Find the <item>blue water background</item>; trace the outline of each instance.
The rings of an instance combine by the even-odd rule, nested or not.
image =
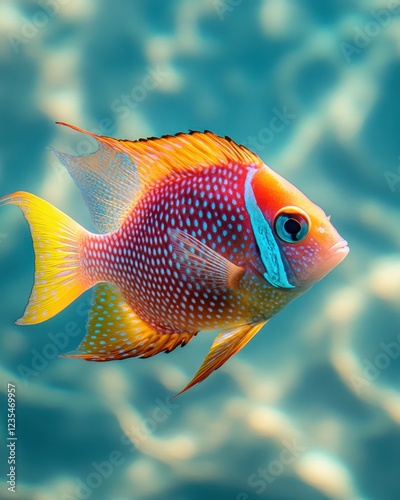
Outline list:
[[[146,360],[136,359],[100,364],[55,357],[76,347],[83,336],[90,291],[49,322],[23,328],[14,324],[25,308],[33,280],[33,251],[27,225],[17,208],[3,207],[0,212],[0,435],[0,499],[45,500],[88,498],[98,500],[303,500],[398,500],[400,488],[400,322],[400,143],[400,3],[380,0],[305,0],[113,1],[48,0],[41,2],[3,0],[0,4],[0,196],[22,189],[45,198],[89,229],[94,229],[79,191],[46,147],[82,154],[94,146],[84,138],[53,123],[59,119],[96,132],[131,139],[205,128],[243,143],[329,213],[337,229],[349,242],[351,251],[346,260],[320,283],[277,316],[235,357],[205,381],[169,404],[165,401],[189,381],[206,354],[214,336],[201,334],[184,348]],[[7,491],[6,394],[8,381],[17,384],[17,493]]]

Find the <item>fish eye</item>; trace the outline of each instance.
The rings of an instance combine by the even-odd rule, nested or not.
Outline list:
[[[282,241],[290,243],[295,243],[301,241],[305,238],[309,231],[310,223],[308,216],[301,210],[295,207],[286,207],[279,211],[275,218],[275,224],[274,222],[275,232]]]

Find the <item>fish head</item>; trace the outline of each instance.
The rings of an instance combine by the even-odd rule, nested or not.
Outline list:
[[[264,277],[274,286],[286,288],[309,286],[318,281],[327,274],[345,258],[349,251],[347,243],[339,234],[324,211],[310,200],[299,190],[266,165],[252,173],[247,177],[245,196],[252,226],[264,266],[266,270]]]

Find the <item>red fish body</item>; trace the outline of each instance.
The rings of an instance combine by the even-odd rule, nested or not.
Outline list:
[[[100,234],[89,233],[55,208],[28,193],[17,193],[3,198],[0,202],[19,205],[30,223],[36,255],[35,285],[21,324],[37,323],[55,315],[85,290],[94,286],[93,306],[89,314],[87,334],[76,351],[68,356],[97,361],[106,361],[135,356],[148,357],[187,343],[201,330],[221,330],[203,364],[186,389],[205,378],[245,345],[274,314],[320,279],[344,258],[348,250],[346,243],[337,233],[324,213],[295,188],[270,169],[255,154],[229,140],[208,132],[179,135],[146,141],[130,142],[95,136],[99,149],[91,155],[76,157],[56,152],[81,190]],[[44,251],[51,262],[51,267],[43,261]]]
[[[84,257],[88,263],[85,267],[92,281],[104,280],[116,284],[121,290],[129,303],[141,317],[161,333],[182,333],[231,327],[239,323],[256,323],[268,319],[279,304],[278,293],[274,303],[270,302],[271,295],[265,292],[270,286],[256,270],[261,267],[244,202],[239,196],[239,185],[243,185],[248,170],[241,166],[226,172],[225,168],[210,167],[187,179],[181,179],[171,184],[162,184],[146,194],[115,233],[104,236],[95,237],[85,250]],[[175,239],[182,232],[189,234],[230,262],[246,270],[243,276],[233,288],[226,283],[214,283],[205,274],[203,283],[196,277],[195,269],[180,253],[180,248]]]

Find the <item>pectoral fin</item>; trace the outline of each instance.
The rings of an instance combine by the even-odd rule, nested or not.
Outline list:
[[[184,281],[190,280],[201,286],[208,286],[214,288],[234,288],[245,272],[244,268],[236,265],[217,252],[206,245],[193,236],[180,230],[170,231],[170,238],[174,247],[174,251],[178,258],[180,264],[181,274]]]
[[[181,391],[177,395],[181,394],[196,384],[202,381],[210,375],[214,371],[220,367],[232,356],[245,346],[259,331],[267,322],[244,325],[233,329],[225,330],[219,333],[215,339],[210,350],[196,374],[190,383]]]

